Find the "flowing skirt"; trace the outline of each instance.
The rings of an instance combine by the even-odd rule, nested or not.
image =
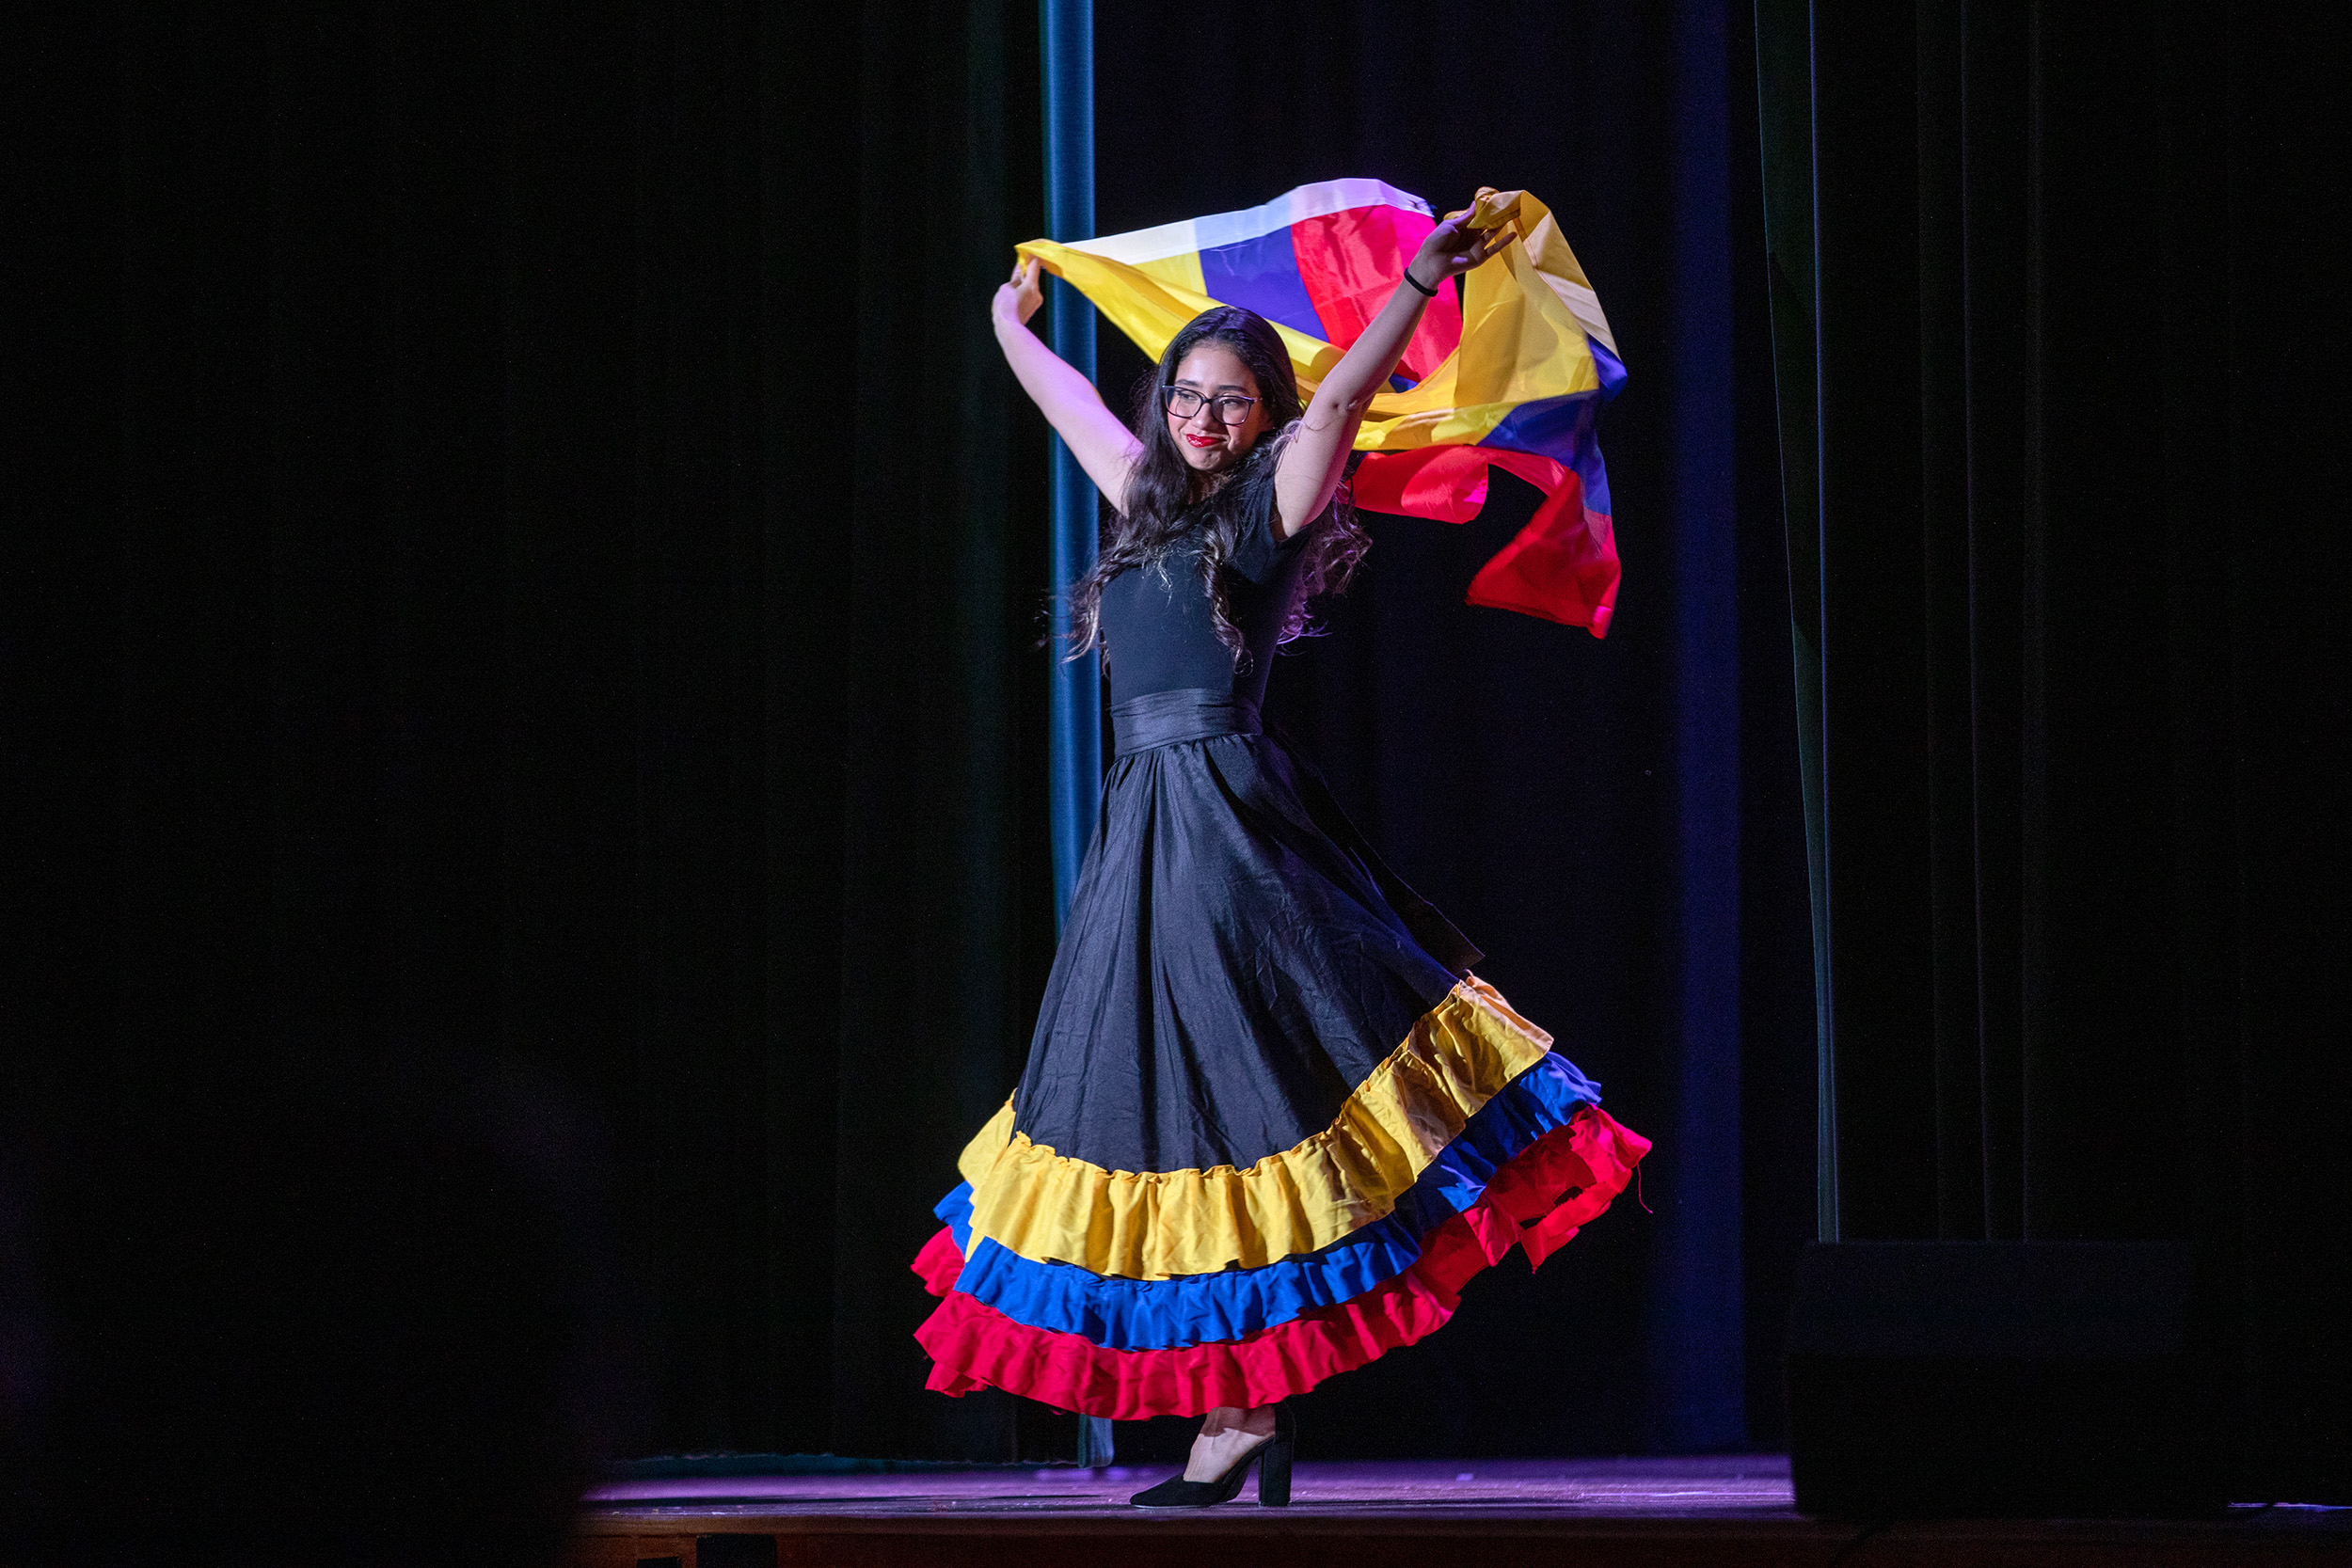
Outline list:
[[[1611,1203],[1649,1145],[1599,1110],[1597,1088],[1469,969],[1478,953],[1374,856],[1310,767],[1261,727],[1253,705],[1222,693],[1176,690],[1136,700],[1114,711],[1119,748],[1019,1086],[961,1156],[961,1184],[936,1208],[943,1226],[913,1265],[940,1305],[916,1334],[935,1364],[929,1386],[952,1395],[993,1386],[1083,1414],[1128,1419],[1272,1403],[1426,1336],[1452,1317],[1464,1282],[1518,1245],[1537,1264]]]

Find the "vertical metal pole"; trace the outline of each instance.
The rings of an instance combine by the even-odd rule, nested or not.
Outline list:
[[[1055,648],[1049,712],[1049,816],[1057,927],[1066,916],[1098,812],[1102,779],[1100,669],[1094,653],[1064,662],[1071,620],[1064,594],[1094,562],[1097,550],[1097,498],[1093,485],[1065,444],[1055,436],[1050,455],[1052,509],[1050,556]],[[1092,0],[1040,0],[1045,159],[1045,205],[1049,238],[1065,242],[1094,237]],[[1090,380],[1096,375],[1095,309],[1075,290],[1057,279],[1049,280],[1050,347]],[[1108,1465],[1114,1459],[1113,1423],[1103,1418],[1079,1418],[1079,1463],[1091,1466]]]
[[[1816,865],[1814,899],[1817,1002],[1817,1231],[1820,1241],[1832,1243],[1842,1239],[1842,1207],[1839,1177],[1835,990],[1832,814],[1829,807],[1830,768],[1825,723],[1829,713],[1828,669],[1833,653],[1829,634],[1826,440],[1822,350],[1818,8],[1808,4],[1806,33],[1809,198],[1808,211],[1813,265],[1811,273],[1814,341],[1814,515],[1804,523],[1817,531],[1816,583],[1818,620],[1812,630],[1819,660],[1812,728],[1815,786],[1807,802]]]
[[[1843,1234],[1840,1191],[1827,752],[1828,554],[1825,504],[1826,410],[1822,347],[1818,37],[1814,0],[1756,0],[1757,98],[1790,609],[1795,714],[1806,836],[1816,996],[1817,1235],[1834,1243]]]
[[[1099,661],[1093,654],[1063,663],[1071,618],[1062,596],[1096,560],[1098,510],[1094,488],[1065,443],[1052,436],[1050,582],[1056,597],[1051,623],[1056,639],[1049,713],[1049,814],[1057,923],[1065,917],[1097,815],[1102,775]],[[1092,0],[1041,0],[1046,210],[1049,237],[1064,242],[1094,236]],[[1090,379],[1096,374],[1095,309],[1077,291],[1057,279],[1048,279],[1049,343],[1057,355]]]

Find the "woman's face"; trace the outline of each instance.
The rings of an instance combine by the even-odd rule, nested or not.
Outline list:
[[[1171,437],[1187,463],[1197,473],[1216,473],[1239,462],[1267,428],[1267,418],[1254,375],[1235,353],[1222,342],[1205,341],[1193,347],[1177,366],[1172,387],[1191,391],[1203,401],[1191,415],[1180,417],[1173,408],[1163,408]],[[1217,399],[1249,398],[1245,411],[1231,404],[1221,409]]]

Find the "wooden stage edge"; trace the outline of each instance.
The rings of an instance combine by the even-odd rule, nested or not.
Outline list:
[[[1207,1560],[1266,1568],[1334,1564],[1353,1568],[1751,1568],[1807,1563],[1828,1568],[2160,1568],[2212,1563],[2352,1565],[2352,1512],[2281,1507],[2232,1509],[2224,1517],[2191,1520],[1902,1521],[1877,1526],[1804,1517],[1792,1511],[1784,1456],[1675,1460],[1406,1462],[1301,1465],[1289,1510],[1267,1510],[1244,1497],[1216,1509],[1162,1513],[1128,1508],[1126,1496],[1173,1473],[1166,1467],[696,1479],[620,1483],[593,1494],[571,1544],[570,1568],[1196,1568]]]

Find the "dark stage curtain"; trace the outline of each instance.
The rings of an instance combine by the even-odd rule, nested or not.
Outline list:
[[[1273,673],[1268,709],[1316,755],[1346,807],[1393,865],[1488,953],[1480,971],[1602,1084],[1612,1113],[1658,1141],[1643,1181],[1650,1213],[1629,1196],[1533,1276],[1516,1259],[1474,1281],[1454,1323],[1422,1345],[1324,1386],[1300,1402],[1316,1451],[1391,1455],[1725,1449],[1779,1441],[1780,1309],[1793,1256],[1812,1231],[1811,992],[1756,190],[1752,56],[1744,8],[1714,4],[1423,7],[1333,2],[1277,7],[1242,29],[1171,29],[1156,13],[1109,6],[1098,9],[1098,223],[1105,233],[1256,204],[1305,182],[1367,175],[1454,207],[1483,185],[1531,190],[1552,207],[1602,299],[1632,378],[1602,423],[1625,579],[1609,638],[1464,604],[1470,578],[1529,517],[1536,493],[1502,475],[1482,515],[1464,526],[1366,515],[1375,544],[1356,587]],[[1106,327],[1103,385],[1120,403],[1146,363]],[[1182,90],[1160,98],[1174,47],[1183,50]]]
[[[576,1089],[606,1127],[640,1276],[647,1450],[789,1449],[1013,1456],[1013,1402],[930,1397],[911,1330],[926,1302],[907,1269],[961,1146],[1013,1081],[1053,938],[1041,816],[1041,439],[1013,420],[982,308],[1012,243],[1038,231],[1034,14],[1024,5],[871,5],[861,10],[648,4],[69,10],[17,25],[9,78],[40,166],[24,177],[17,322],[43,416],[14,465],[9,651],[22,768],[12,894],[29,920],[11,1051],[31,1042],[82,1114],[176,1116],[196,1090],[228,1142],[270,1135],[255,1104],[282,1069],[427,1040],[514,1054]]]
[[[907,1269],[961,1145],[1014,1083],[1053,942],[1043,789],[1044,433],[997,362],[983,309],[1016,241],[1041,232],[1034,8],[1003,0],[835,8],[598,4],[53,11],[10,35],[14,161],[10,372],[37,404],[9,440],[10,895],[25,932],[8,1026],[36,1119],[180,1127],[193,1148],[267,1139],[270,1084],[428,1043],[507,1054],[572,1092],[604,1130],[639,1290],[645,1451],[810,1450],[997,1459],[1069,1450],[1070,1425],[1009,1400],[930,1396],[911,1330],[929,1306]],[[1663,7],[1308,6],[1173,37],[1125,7],[1100,15],[1101,226],[1107,230],[1254,203],[1303,181],[1370,174],[1450,203],[1481,183],[1531,188],[1555,207],[1606,301],[1634,377],[1605,429],[1628,578],[1609,640],[1461,604],[1469,576],[1526,517],[1534,494],[1506,478],[1470,526],[1377,518],[1368,576],[1275,683],[1278,707],[1395,864],[1490,950],[1489,973],[1659,1143],[1644,1189],[1533,1278],[1515,1261],[1483,1278],[1446,1334],[1311,1397],[1319,1454],[1728,1449],[1777,1437],[1777,1306],[1810,1214],[1812,1018],[1745,11],[1692,0]]]
[[[2341,1240],[2352,1227],[2352,1085],[2342,1047],[2346,942],[2342,642],[2344,308],[2327,222],[2344,209],[2342,23],[2282,8],[1922,2],[1914,8],[1760,0],[1763,145],[1790,563],[1836,1085],[1836,1214],[1848,1238],[2196,1238],[2232,1370],[2240,1496],[2344,1497],[2352,1455],[2352,1373]]]

